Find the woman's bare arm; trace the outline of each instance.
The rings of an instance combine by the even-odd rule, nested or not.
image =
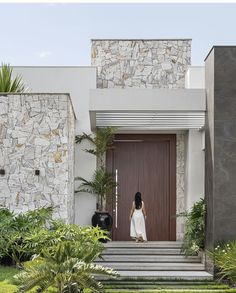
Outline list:
[[[131,219],[135,209],[135,205],[133,201],[132,206],[130,213],[129,219],[131,222]]]
[[[145,207],[144,202],[142,202],[142,210],[145,218],[146,220],[147,215]]]

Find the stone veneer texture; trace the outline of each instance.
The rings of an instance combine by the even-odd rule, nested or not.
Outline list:
[[[97,67],[97,88],[125,88],[129,87],[136,88],[184,88],[185,80],[185,73],[187,68],[191,63],[191,40],[187,39],[182,40],[175,39],[177,40],[92,40],[92,65]]]
[[[185,134],[177,134],[176,137],[176,213],[178,214],[184,212],[185,212],[185,159]],[[176,220],[176,236],[177,240],[182,240],[184,235],[184,231],[185,221],[184,217],[177,217]]]
[[[64,94],[21,94],[17,95],[0,96],[0,168],[5,169],[5,175],[0,177],[0,205],[5,206],[9,208],[17,213],[35,209],[43,206],[47,206],[51,205],[55,207],[54,217],[63,219],[67,222],[73,222],[74,186],[74,143],[75,119],[73,110],[69,96]],[[36,177],[35,172],[36,168],[40,170],[40,175]]]

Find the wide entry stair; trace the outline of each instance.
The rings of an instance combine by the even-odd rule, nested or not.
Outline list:
[[[102,255],[103,259],[99,259],[95,262],[114,269],[120,274],[120,280],[132,280],[155,280],[161,279],[198,280],[212,280],[213,276],[205,271],[205,266],[202,262],[201,258],[197,256],[186,257],[181,251],[182,242],[165,242],[167,241],[141,243],[129,242],[117,242],[113,241],[105,244],[106,249]]]

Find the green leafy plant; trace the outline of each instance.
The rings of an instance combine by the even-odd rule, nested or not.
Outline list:
[[[101,284],[95,280],[94,275],[99,274],[106,274],[112,276],[118,275],[112,270],[92,263],[98,258],[101,257],[104,247],[100,240],[105,240],[109,239],[107,232],[97,227],[86,226],[80,227],[74,224],[66,224],[60,220],[52,220],[52,213],[53,209],[50,207],[27,212],[24,214],[15,215],[6,208],[0,208],[0,241],[1,261],[8,256],[14,265],[25,269],[17,275],[16,279],[20,286],[20,292],[27,292],[32,289],[36,292],[52,292],[56,288],[56,292],[78,292],[82,289],[87,287],[94,292],[102,292],[103,288]]]
[[[199,201],[194,204],[190,212],[186,212],[179,215],[177,216],[182,216],[186,217],[185,233],[184,236],[182,249],[186,255],[197,255],[200,250],[204,249],[205,235],[205,218],[206,210],[205,201],[204,199],[200,199]]]
[[[114,175],[107,171],[106,172],[105,159],[105,155],[107,150],[111,148],[114,140],[114,135],[117,128],[111,127],[104,128],[98,129],[96,135],[94,136],[84,133],[81,135],[77,135],[75,139],[76,143],[80,143],[85,140],[89,141],[93,144],[94,148],[90,149],[85,149],[85,151],[91,154],[96,156],[98,164],[97,169],[94,173],[92,180],[87,180],[82,177],[76,177],[75,180],[81,181],[79,188],[74,192],[86,192],[97,195],[99,199],[99,209],[105,209],[104,203],[109,201],[113,197],[114,189],[117,185],[114,179]]]
[[[217,273],[221,280],[222,279],[228,279],[232,284],[236,284],[236,240],[225,243],[224,243],[217,245],[213,251],[208,251],[209,256],[211,257],[219,271]]]
[[[75,293],[80,292],[81,289],[89,288],[93,292],[103,292],[103,287],[101,283],[96,281],[94,275],[100,274],[117,277],[117,273],[111,269],[107,268],[87,262],[82,258],[78,257],[80,254],[80,246],[77,242],[69,241],[64,241],[53,247],[43,249],[40,255],[35,257],[33,260],[25,264],[24,271],[20,273],[16,276],[16,280],[21,284],[20,288],[20,292],[26,292],[33,288],[38,287],[42,291],[52,286],[57,288],[59,293],[67,293],[71,292]]]
[[[52,220],[52,215],[53,207],[46,207],[31,211],[24,214],[15,215],[6,208],[0,208],[0,259],[2,263],[7,262],[5,263],[11,262],[19,266],[23,260],[27,260],[35,253],[34,249],[30,250],[25,248],[25,242],[27,238],[33,234],[37,233],[41,229],[45,229],[47,224]]]
[[[101,206],[103,206],[103,201],[106,199],[108,202],[112,197],[113,193],[115,186],[116,188],[116,183],[114,180],[112,175],[108,172],[102,168],[97,170],[96,170],[92,180],[90,181],[87,180],[81,177],[77,177],[76,179],[81,181],[82,182],[80,186],[79,190],[75,191],[76,192],[86,192],[99,195],[101,199]]]
[[[105,247],[98,241],[102,239],[104,240],[109,239],[106,231],[103,231],[98,228],[86,227],[79,227],[73,224],[69,225],[59,220],[52,220],[52,207],[47,208],[43,208],[15,216],[6,209],[0,209],[1,222],[0,225],[0,259],[2,263],[13,263],[20,267],[22,262],[29,260],[34,254],[39,254],[45,246],[51,247],[61,242],[69,240],[81,243],[81,255],[87,255],[87,260],[92,260],[100,255]]]
[[[108,127],[104,128],[98,128],[95,136],[84,133],[82,135],[78,135],[74,138],[76,143],[80,143],[85,140],[90,141],[92,144],[94,148],[90,149],[85,149],[85,151],[96,156],[97,156],[99,164],[104,167],[104,156],[107,150],[112,147],[114,136],[116,129],[117,128],[112,127]]]
[[[64,241],[72,241],[80,244],[80,251],[77,251],[78,257],[86,261],[90,262],[100,256],[104,249],[104,247],[99,240],[103,239],[109,239],[106,231],[102,231],[97,227],[86,226],[80,227],[74,224],[67,224],[55,221],[49,229],[45,229],[28,236],[25,240],[25,244],[24,248],[35,252],[35,254],[39,254],[43,250],[45,246],[50,247],[54,246]]]
[[[26,89],[26,87],[20,75],[18,75],[14,78],[13,79],[12,73],[13,69],[11,68],[9,64],[2,64],[0,71],[0,92],[5,93],[15,92],[16,93],[21,93],[25,91]]]

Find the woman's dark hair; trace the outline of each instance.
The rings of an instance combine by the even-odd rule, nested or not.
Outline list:
[[[139,192],[138,191],[135,195],[135,207],[136,209],[140,209],[142,206],[142,202],[141,193]]]

